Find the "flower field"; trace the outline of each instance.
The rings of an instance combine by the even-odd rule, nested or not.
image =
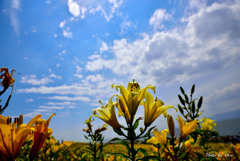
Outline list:
[[[84,135],[89,143],[81,143],[66,141],[61,142],[55,139],[52,133],[50,122],[54,118],[55,112],[47,120],[41,119],[42,115],[38,114],[27,123],[24,123],[23,114],[16,118],[12,118],[3,114],[10,101],[13,90],[15,80],[13,77],[14,69],[10,73],[8,68],[1,68],[0,73],[1,85],[3,89],[0,93],[1,96],[10,88],[11,92],[7,100],[1,100],[0,117],[0,160],[3,161],[34,161],[68,160],[97,161],[121,161],[129,160],[133,161],[144,160],[162,161],[163,160],[169,161],[202,160],[239,160],[240,148],[240,144],[215,143],[211,142],[211,137],[218,136],[218,132],[213,128],[217,126],[214,120],[207,118],[199,119],[199,115],[204,115],[201,109],[203,102],[203,97],[197,98],[192,98],[195,91],[195,85],[193,85],[189,96],[181,86],[178,98],[180,103],[177,108],[171,105],[165,105],[163,101],[147,91],[151,90],[155,94],[155,86],[149,85],[143,88],[134,80],[128,83],[127,87],[120,85],[111,85],[119,94],[114,94],[105,105],[100,101],[101,107],[94,109],[85,122],[87,128],[83,129]],[[160,131],[151,124],[162,114],[167,121],[167,129]],[[107,143],[104,142],[104,135],[101,133],[106,130],[108,125],[120,138],[116,137]],[[93,117],[97,117],[106,123],[100,128],[94,128],[94,121]],[[181,113],[177,118],[177,122],[175,122],[172,116],[167,113],[170,108]],[[136,118],[136,113],[139,106],[144,106],[144,116]],[[175,123],[179,124],[180,132],[180,136],[176,135]],[[123,125],[119,123],[119,117],[123,117],[126,121]],[[140,126],[140,121],[144,123]]]

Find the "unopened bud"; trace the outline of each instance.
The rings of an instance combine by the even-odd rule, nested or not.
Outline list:
[[[18,119],[18,126],[21,124],[23,124],[23,115],[21,114]]]
[[[97,114],[97,110],[95,109],[92,110],[93,115],[96,115]]]
[[[168,115],[167,121],[170,134],[172,137],[173,138],[175,134],[175,127],[174,122],[172,116]]]

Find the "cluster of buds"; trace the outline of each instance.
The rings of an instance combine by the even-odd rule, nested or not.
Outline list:
[[[198,99],[197,98],[193,99],[193,95],[195,90],[195,85],[193,85],[191,89],[190,99],[188,96],[185,92],[183,88],[181,87],[180,86],[180,90],[184,97],[183,97],[180,95],[178,95],[178,97],[182,105],[178,104],[178,108],[181,113],[185,118],[188,121],[186,122],[190,122],[195,119],[199,117],[202,113],[201,111],[200,113],[200,109],[201,107],[203,102],[203,98],[202,96]],[[196,105],[196,100],[198,100],[197,106]]]
[[[107,130],[107,124],[105,123],[102,127],[95,130],[92,129],[93,125],[92,126],[91,122],[95,121],[91,119],[92,116],[90,116],[84,123],[88,124],[87,125],[87,129],[84,128],[83,131],[84,131],[88,134],[86,135],[84,135],[86,139],[90,141],[89,144],[90,147],[86,149],[91,155],[89,156],[92,160],[96,161],[98,160],[102,160],[103,158],[103,153],[102,155],[103,147],[103,142],[104,138],[101,133],[106,130]]]

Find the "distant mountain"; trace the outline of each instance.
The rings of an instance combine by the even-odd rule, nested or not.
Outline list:
[[[231,136],[236,135],[240,135],[240,117],[238,118],[233,119],[218,121],[216,121],[217,125],[214,129],[216,129],[219,133],[220,136],[225,136],[229,135]]]
[[[238,135],[239,137],[240,133],[240,117],[231,119],[226,120],[216,121],[214,122],[217,123],[217,127],[212,128],[217,130],[219,134],[219,136],[228,136],[226,135],[233,136]],[[180,130],[181,129],[177,128],[175,130],[176,135],[179,136],[180,136]],[[211,119],[213,118],[211,117],[210,117]]]
[[[213,119],[211,120],[219,121],[224,120],[228,120],[236,118],[240,118],[240,110],[235,110],[237,111],[228,112],[215,115],[209,118]]]

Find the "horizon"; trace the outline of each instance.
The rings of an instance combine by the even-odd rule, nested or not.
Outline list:
[[[100,107],[99,99],[105,104],[113,94],[120,94],[116,90],[111,88],[112,84],[128,86],[126,84],[134,79],[143,87],[150,84],[156,86],[156,92],[153,96],[159,98],[167,105],[172,105],[176,107],[179,103],[177,95],[181,93],[179,87],[182,86],[189,95],[193,83],[197,86],[193,97],[198,98],[203,95],[203,116],[208,117],[239,110],[240,90],[240,16],[240,2],[236,0],[223,1],[219,0],[197,0],[179,1],[171,0],[158,2],[151,0],[134,1],[118,0],[85,1],[77,0],[61,0],[56,2],[52,0],[38,1],[30,1],[13,0],[0,2],[1,35],[0,39],[1,47],[1,57],[0,61],[1,67],[6,67],[10,70],[16,69],[14,77],[15,81],[13,94],[9,106],[2,115],[16,117],[23,113],[25,123],[38,114],[42,114],[45,120],[53,113],[57,113],[51,120],[49,127],[53,129],[53,136],[59,140],[85,141],[82,129],[86,128],[85,121],[92,113],[92,109]],[[162,115],[152,123],[160,129],[167,128],[166,119]],[[117,136],[110,127],[104,134],[106,138]],[[94,128],[101,126],[105,123],[94,117]],[[180,113],[171,108],[168,112],[176,118]],[[144,115],[143,108],[139,107],[136,118]],[[119,122],[124,123],[121,117]]]

